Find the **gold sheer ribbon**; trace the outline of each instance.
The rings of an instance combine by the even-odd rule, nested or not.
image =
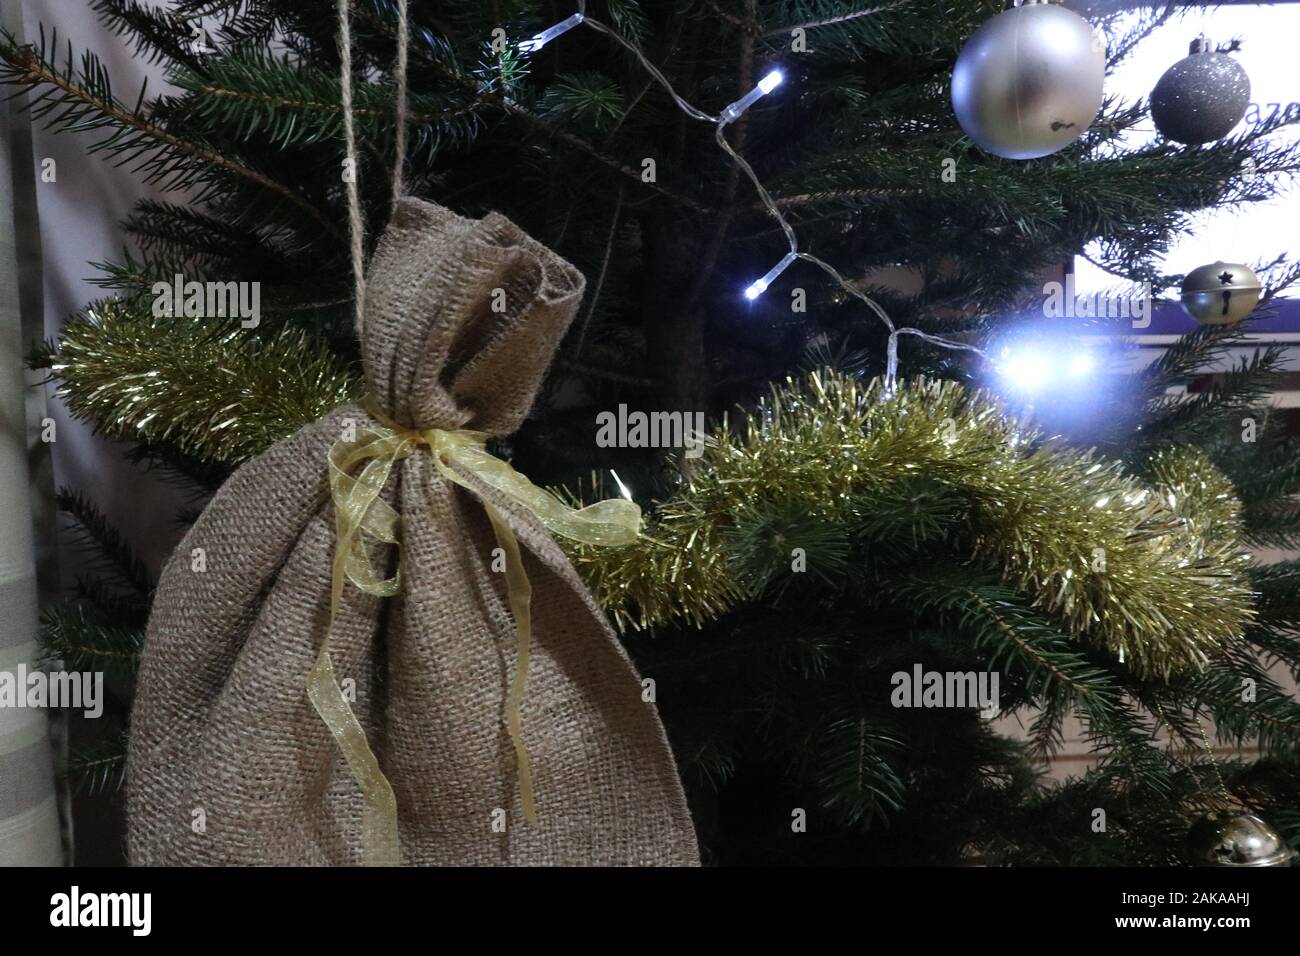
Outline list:
[[[593,545],[619,545],[633,542],[639,533],[640,509],[634,502],[622,499],[603,500],[581,509],[573,509],[485,450],[486,434],[467,430],[415,430],[402,427],[368,405],[367,411],[380,425],[357,426],[355,439],[341,438],[328,451],[330,486],[336,514],[336,536],[328,627],[307,683],[308,696],[320,717],[328,727],[364,797],[363,824],[364,859],[367,865],[399,865],[400,856],[395,795],[334,675],[328,640],[338,613],[346,580],[366,594],[385,597],[401,592],[400,517],[380,496],[396,463],[426,445],[441,476],[473,493],[483,506],[505,559],[507,594],[517,636],[517,663],[505,707],[505,724],[515,750],[523,811],[529,822],[536,823],[530,766],[522,735],[521,707],[526,685],[531,644],[530,587],[516,537],[499,511],[464,474],[468,473],[534,514],[549,531]],[[370,540],[399,546],[399,565],[391,578],[382,578],[370,562],[367,547]]]

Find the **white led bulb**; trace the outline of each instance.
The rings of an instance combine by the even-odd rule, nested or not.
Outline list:
[[[783,80],[783,74],[778,70],[773,70],[763,77],[755,87],[743,97],[726,107],[719,116],[722,126],[731,123],[747,110],[753,103],[779,86]]]
[[[519,47],[520,51],[529,54],[536,53],[548,42],[576,27],[584,21],[584,14],[576,13],[563,21],[535,35],[531,38],[520,42]]]
[[[754,281],[744,292],[745,297],[752,301],[762,294],[781,273],[795,260],[796,255],[793,251],[785,255],[779,262],[762,277]]]

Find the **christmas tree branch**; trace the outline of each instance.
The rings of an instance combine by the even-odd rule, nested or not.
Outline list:
[[[107,671],[124,678],[132,678],[137,671],[144,640],[144,624],[131,625],[110,620],[82,604],[71,602],[53,604],[43,612],[39,633],[42,661],[59,662],[64,668],[76,671]]]
[[[91,794],[120,790],[125,782],[128,745],[128,732],[122,731],[94,744],[74,750],[69,757],[66,772],[71,779],[75,780]]]
[[[131,547],[94,504],[78,493],[61,487],[56,497],[58,508],[74,519],[76,542],[82,549],[98,559],[96,566],[98,570],[109,575],[112,581],[132,593],[135,599],[145,599],[153,593],[154,581]]]
[[[760,35],[764,38],[787,37],[796,29],[808,30],[820,27],[843,24],[860,18],[903,7],[909,5],[909,0],[899,0],[895,2],[865,9],[856,10],[780,27],[765,30]]]
[[[503,92],[464,72],[446,58],[435,57],[430,60],[432,67],[446,79],[458,86],[478,102],[495,107],[543,135],[554,138],[597,161],[608,168],[663,196],[698,212],[709,213],[709,207],[695,199],[654,182],[644,182],[641,171],[608,154],[599,146],[577,134],[562,128],[538,116]],[[374,16],[365,11],[358,11],[358,17],[391,35],[393,24],[384,18]]]
[[[19,44],[10,33],[0,34],[0,81],[35,90],[45,86],[46,92],[36,97],[29,106],[34,118],[49,116],[59,105],[65,108],[48,123],[64,129],[116,127],[114,134],[94,147],[128,154],[131,160],[152,147],[163,154],[147,163],[156,178],[177,173],[170,185],[176,189],[191,182],[184,164],[166,160],[168,154],[180,155],[244,179],[278,195],[297,206],[335,237],[340,233],[327,216],[292,189],[262,173],[241,164],[223,154],[173,134],[148,119],[144,111],[144,85],[135,109],[128,109],[112,95],[107,73],[94,55],[85,53],[79,81],[73,78],[70,46],[67,67],[62,73],[46,55],[43,29],[41,48]]]

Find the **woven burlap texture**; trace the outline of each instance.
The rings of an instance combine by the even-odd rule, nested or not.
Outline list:
[[[396,794],[403,863],[415,865],[692,865],[699,862],[696,840],[671,752],[653,704],[643,701],[640,677],[566,558],[534,516],[483,485],[519,539],[532,588],[533,652],[521,719],[534,777],[539,824],[523,820],[514,753],[502,719],[515,659],[515,634],[502,574],[491,569],[496,539],[479,500],[439,475],[425,446],[397,464],[383,496],[402,515],[402,594],[376,599],[349,586],[329,642],[336,675],[355,684],[354,710]],[[217,493],[164,568],[149,624],[131,725],[128,771],[128,856],[137,865],[349,865],[361,863],[362,795],[306,694],[306,680],[327,625],[334,528],[325,454],[348,426],[374,423],[360,406],[344,406],[242,466]],[[519,426],[583,294],[582,274],[498,214],[472,221],[420,200],[403,199],[376,250],[367,280],[362,346],[368,393],[383,413],[404,426],[510,433]]]

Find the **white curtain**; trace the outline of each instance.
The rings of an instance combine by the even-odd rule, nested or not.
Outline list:
[[[31,668],[37,655],[36,635],[38,607],[32,473],[48,478],[48,458],[29,422],[28,401],[33,392],[25,378],[23,360],[33,330],[40,328],[39,236],[35,221],[30,135],[26,117],[12,100],[0,107],[0,679],[22,666]],[[48,710],[0,705],[0,866],[61,865],[63,858]],[[22,29],[13,16],[16,5],[5,4],[5,27]]]

